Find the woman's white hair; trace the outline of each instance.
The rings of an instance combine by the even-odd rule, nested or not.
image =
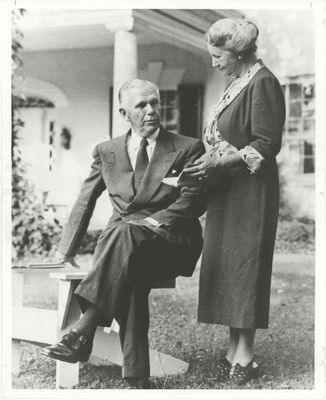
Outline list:
[[[251,22],[244,19],[236,18],[225,18],[217,21],[211,26],[205,36],[206,42],[213,46],[217,47],[223,50],[227,50],[239,55],[239,54],[243,55],[253,53],[258,49],[255,43],[259,33],[257,26]]]

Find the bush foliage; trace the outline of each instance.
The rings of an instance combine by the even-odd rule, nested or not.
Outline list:
[[[20,108],[26,100],[23,95],[21,97],[14,95],[14,77],[19,75],[23,64],[21,53],[22,47],[21,42],[22,34],[18,27],[18,22],[25,12],[24,10],[13,10],[12,19],[12,24],[13,28],[12,33],[12,260],[16,261],[29,255],[40,254],[48,255],[54,248],[61,232],[61,228],[56,221],[50,222],[43,217],[43,206],[35,195],[35,187],[29,180],[27,174],[27,166],[23,159],[19,148],[20,138],[20,131],[24,124],[20,116]]]
[[[86,233],[84,237],[80,248],[78,252],[78,254],[93,254],[97,241],[98,238],[101,232],[101,230],[91,230],[87,232]]]
[[[277,233],[276,243],[275,247],[277,252],[290,253],[297,253],[314,254],[315,248],[315,222],[311,220],[303,219],[294,219],[290,220],[284,219],[280,219],[279,221]]]

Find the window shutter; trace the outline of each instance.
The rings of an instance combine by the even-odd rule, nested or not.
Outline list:
[[[203,88],[202,84],[182,84],[178,86],[179,110],[180,115],[179,122],[179,133],[182,135],[191,137],[196,138],[202,138],[202,104]]]

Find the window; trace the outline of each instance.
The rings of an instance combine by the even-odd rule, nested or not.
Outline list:
[[[20,100],[20,110],[21,118],[24,122],[24,126],[22,130],[22,139],[19,144],[23,159],[26,164],[27,173],[29,178],[35,187],[35,193],[39,200],[43,201],[45,192],[49,191],[49,175],[54,168],[56,155],[55,146],[55,129],[56,111],[53,103],[45,99],[35,96],[31,96],[24,100]]]
[[[49,172],[52,172],[55,167],[56,156],[55,139],[55,121],[51,121],[49,122],[48,139],[48,160],[49,166],[48,164]]]
[[[314,149],[315,145],[310,142],[306,141],[303,141],[303,173],[311,173],[315,172],[315,161],[314,157],[315,151]]]
[[[160,89],[161,111],[161,125],[167,130],[176,134],[197,138],[202,138],[202,97],[203,89],[201,84],[181,84],[175,89]],[[113,87],[111,87],[109,96],[110,100],[110,137],[112,137],[112,129],[113,113],[112,109],[113,105]]]
[[[177,91],[173,90],[160,90],[161,102],[161,121],[164,128],[172,132],[189,137],[201,138],[202,132],[202,96],[203,90],[201,84],[179,84]]]
[[[315,89],[314,76],[309,75],[293,78],[289,78],[282,86],[285,96],[287,112],[287,118],[284,129],[284,135],[283,146],[287,147],[289,159],[288,163],[294,173],[301,173],[306,174],[315,172]]]
[[[179,118],[178,105],[178,100],[177,91],[171,90],[165,91],[160,91],[161,103],[161,121],[162,125],[165,129],[170,131],[174,133],[178,133]]]

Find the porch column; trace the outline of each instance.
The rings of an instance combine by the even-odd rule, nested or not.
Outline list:
[[[112,136],[113,138],[124,134],[128,130],[130,125],[124,121],[119,113],[119,107],[118,92],[123,83],[128,80],[136,78],[138,73],[137,44],[137,38],[136,33],[125,30],[119,30],[115,32],[114,49],[113,87],[113,107]]]

